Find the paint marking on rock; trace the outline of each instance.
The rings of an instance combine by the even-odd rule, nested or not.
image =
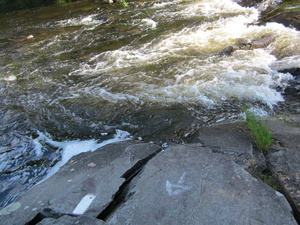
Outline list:
[[[84,196],[81,200],[76,207],[73,212],[73,214],[77,215],[81,215],[86,211],[93,201],[95,199],[96,195],[92,194],[88,194]]]
[[[10,204],[1,210],[0,209],[0,213],[1,217],[3,215],[8,215],[12,213],[13,212],[17,211],[21,205],[20,202],[14,202]]]
[[[170,183],[167,179],[166,184],[166,189],[170,197],[171,196],[175,196],[187,191],[191,189],[191,187],[186,185],[184,185],[185,180],[186,176],[186,172],[185,171],[179,179],[177,183],[178,184],[174,184]]]

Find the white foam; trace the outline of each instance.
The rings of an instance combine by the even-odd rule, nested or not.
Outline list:
[[[97,14],[93,14],[83,17],[69,19],[63,20],[58,21],[57,24],[62,27],[76,26],[80,26],[85,25],[85,26],[98,25],[102,23],[103,22],[95,18],[99,15]]]
[[[191,5],[190,7],[186,9],[186,11],[191,12],[196,12],[209,17],[213,17],[216,15],[230,13],[238,14],[239,13],[247,13],[249,16],[249,12],[253,12],[257,11],[256,9],[252,8],[245,8],[241,6],[235,2],[231,0],[214,1],[208,0],[204,0],[202,1],[201,1],[195,5]]]
[[[152,7],[152,8],[157,9],[163,8],[172,4],[174,3],[172,2],[163,2],[161,3],[155,3]]]
[[[36,156],[38,156],[38,157],[42,155],[42,146],[39,141],[40,140],[35,140],[37,139],[33,140],[33,141],[35,148],[34,146]]]
[[[102,98],[111,102],[117,103],[119,101],[125,100],[129,100],[133,102],[138,102],[139,100],[139,98],[133,95],[124,94],[120,93],[113,93],[109,92],[102,88],[97,88],[90,90],[89,88],[85,88],[84,92],[90,94],[91,94],[94,96],[101,96]]]
[[[62,159],[52,168],[50,170],[47,175],[40,183],[54,175],[59,169],[69,161],[72,157],[81,153],[88,152],[92,152],[106,145],[123,141],[130,140],[132,139],[129,133],[125,131],[120,130],[116,130],[116,135],[111,139],[104,141],[100,143],[96,140],[92,139],[93,140],[82,140],[70,141],[60,142],[54,141],[49,138],[45,135],[43,133],[39,132],[39,137],[35,140],[38,141],[43,141],[45,142],[61,149]],[[38,146],[40,145],[38,142]]]
[[[294,68],[300,68],[300,55],[296,55],[296,56],[287,57],[280,60],[276,61],[271,64],[271,68],[274,70],[280,71],[282,70]]]
[[[267,115],[269,115],[267,111],[266,111],[261,108],[256,107],[252,107],[247,110],[253,113],[255,117],[259,117],[264,118],[269,116]],[[244,118],[245,120],[246,118],[246,113],[243,113],[242,115]]]
[[[300,55],[300,50],[294,45],[300,42],[300,33],[276,23],[269,23],[265,25],[248,25],[254,23],[258,20],[259,14],[258,10],[254,8],[245,8],[230,0],[220,1],[203,0],[181,5],[182,9],[175,12],[167,13],[168,15],[186,18],[200,16],[210,18],[205,22],[192,28],[186,27],[172,34],[163,34],[153,41],[137,47],[133,46],[126,46],[114,51],[108,51],[95,56],[78,70],[74,71],[72,75],[94,76],[94,81],[98,87],[90,87],[89,93],[115,103],[119,101],[144,102],[182,103],[187,102],[211,105],[232,98],[240,100],[261,101],[271,107],[283,99],[280,92],[276,91],[276,87],[284,87],[292,77],[287,74],[279,74],[276,70],[286,62],[289,64],[289,68],[299,64],[298,59],[287,58],[283,61],[277,61],[276,57],[290,57],[290,55]],[[221,50],[239,41],[250,42],[267,34],[273,38],[274,42],[266,48],[244,51],[236,51],[231,56],[223,57],[216,56]],[[142,19],[154,28],[156,23],[152,18]],[[166,7],[171,2],[155,6]],[[208,55],[204,60],[201,55]],[[133,70],[140,67],[139,71]],[[154,20],[160,21],[158,17]]]
[[[262,2],[258,4],[258,8],[261,12],[262,11],[266,9],[271,6],[273,6],[273,7],[281,3],[283,0],[266,0],[262,1]]]
[[[5,77],[1,79],[0,80],[9,81],[14,81],[18,78],[14,75],[10,75],[10,76]]]
[[[141,20],[142,26],[143,24],[152,29],[155,29],[157,26],[157,22],[154,21],[154,20],[147,18]]]

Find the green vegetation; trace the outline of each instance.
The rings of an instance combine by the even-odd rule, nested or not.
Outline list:
[[[128,7],[128,5],[126,1],[124,0],[120,0],[120,1],[124,7]]]
[[[273,141],[272,135],[268,129],[266,127],[266,123],[264,124],[262,124],[262,122],[258,120],[254,113],[248,110],[246,110],[246,123],[251,131],[252,134],[255,142],[261,151],[265,153],[270,147]]]
[[[257,178],[260,180],[271,187],[275,190],[281,193],[283,192],[278,180],[275,174],[273,174],[269,171],[263,171],[263,173]]]

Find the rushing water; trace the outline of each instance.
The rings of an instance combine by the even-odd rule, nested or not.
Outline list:
[[[98,1],[81,1],[58,7],[47,7],[4,14],[0,14],[0,77],[1,111],[0,164],[1,206],[6,205],[22,192],[45,177],[51,167],[61,160],[66,152],[94,150],[103,144],[128,138],[128,131],[135,138],[158,143],[187,141],[190,134],[200,126],[238,118],[245,106],[256,108],[270,113],[278,103],[284,101],[281,93],[292,78],[290,74],[277,72],[300,64],[299,32],[276,23],[258,24],[259,11],[254,8],[243,8],[232,0],[152,0],[139,7],[135,5],[141,1],[127,1],[130,7],[125,8],[120,4],[109,5]],[[271,37],[274,41],[266,47],[247,51],[236,51],[228,56],[218,54],[225,48],[239,41],[248,43],[265,35]],[[34,35],[33,39],[16,41],[28,35]]]

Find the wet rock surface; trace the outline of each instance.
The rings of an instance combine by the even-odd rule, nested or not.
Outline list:
[[[287,27],[292,27],[298,30],[300,29],[300,4],[298,0],[246,0],[242,0],[238,2],[239,4],[245,7],[254,7],[258,8],[261,12],[261,16],[260,21],[264,23],[269,22],[275,22],[280,23]]]
[[[91,153],[78,155],[73,158],[53,176],[30,190],[16,201],[0,211],[0,220],[2,224],[36,224],[46,218],[49,217],[56,219],[64,215],[81,215],[86,211],[85,207],[89,205],[89,210],[85,215],[95,217],[103,210],[108,206],[112,199],[124,182],[142,166],[148,160],[160,150],[159,146],[152,144],[138,144],[130,142],[125,142],[120,144],[114,144],[106,146],[97,151]]]
[[[294,78],[291,82],[290,80],[289,86],[285,89],[283,94],[285,99],[285,109],[294,115],[299,115],[300,111],[300,64],[299,67],[292,68],[281,71],[280,72],[293,74]],[[294,116],[293,119],[295,120],[293,121],[300,125],[300,120],[298,116]]]
[[[268,20],[268,22],[275,22],[280,23],[286,26],[287,27],[292,27],[298,30],[300,30],[300,9],[296,12],[287,12],[274,17]]]
[[[286,26],[287,27],[292,27],[298,30],[300,29],[300,5],[299,1],[291,0],[287,0],[289,1],[281,1],[276,4],[270,4],[266,6],[262,12],[261,19],[262,21],[267,22],[275,22],[280,23]]]
[[[239,3],[239,4],[245,7],[253,7],[257,5],[257,4],[262,2],[264,0],[241,0],[237,2]]]
[[[251,50],[259,48],[264,48],[271,44],[273,40],[271,37],[266,36],[262,36],[261,38],[254,40],[253,40],[250,42],[237,42],[237,43],[222,50],[219,54],[221,55],[225,55],[225,56],[229,55],[235,51],[240,50]]]
[[[164,150],[155,144],[139,143],[131,141],[108,145],[92,153],[83,153],[74,157],[51,178],[36,186],[12,203],[0,211],[0,221],[5,224],[62,224],[67,225],[78,224],[297,224],[292,212],[291,203],[296,217],[299,204],[298,167],[297,163],[299,144],[299,126],[278,121],[269,124],[279,145],[274,145],[272,150],[265,158],[254,145],[248,131],[243,122],[201,128],[197,133],[191,144],[175,144]],[[285,196],[254,177],[267,169],[271,168],[281,181]]]

